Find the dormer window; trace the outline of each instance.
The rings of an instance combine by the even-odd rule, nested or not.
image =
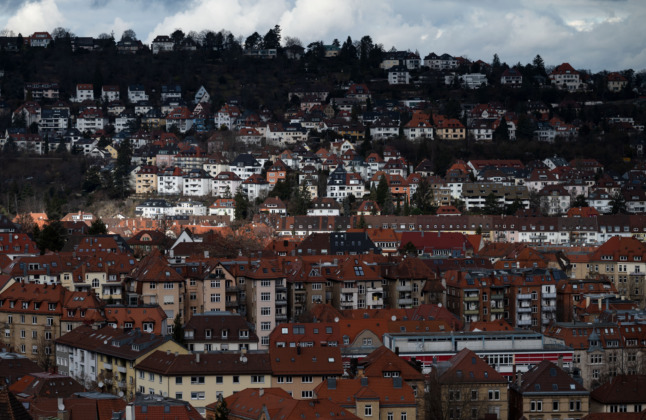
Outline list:
[[[212,336],[212,331],[210,329],[206,329],[208,330],[205,330],[205,338],[210,339]]]
[[[228,330],[224,329],[221,334],[222,338],[224,339],[228,338]]]

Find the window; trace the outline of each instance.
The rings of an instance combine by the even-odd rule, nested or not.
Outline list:
[[[401,412],[400,419],[401,420],[407,420],[407,413],[405,412]]]
[[[251,378],[251,383],[257,384],[264,383],[265,381],[265,376],[263,375],[252,375]]]
[[[191,292],[189,295],[189,299],[192,300],[196,300],[197,298],[197,293],[195,292]]]
[[[223,384],[223,376],[216,376],[216,384]]]
[[[144,371],[139,371],[139,377],[140,379],[144,379],[145,375]]]
[[[20,337],[22,338],[26,338],[26,334],[25,330],[20,330]]]
[[[46,331],[45,334],[45,340],[47,341],[51,341],[52,337],[52,333],[50,331]]]
[[[500,391],[498,390],[489,390],[488,393],[489,400],[500,400]]]
[[[372,407],[369,403],[368,405],[364,406],[364,416],[370,417],[371,415],[372,417]]]
[[[32,332],[32,339],[37,339],[37,332],[38,331],[34,330]]]
[[[308,375],[306,376],[302,376],[302,380],[301,378],[302,383],[313,383],[313,377]]]
[[[271,285],[271,280],[261,280],[261,287],[270,287]]]
[[[573,400],[569,402],[569,410],[572,411],[581,411],[581,401],[579,400]]]
[[[205,379],[204,376],[192,376],[191,379],[191,384],[203,384],[205,383]]]
[[[392,412],[388,412],[387,415],[387,420],[394,420],[394,414]]]
[[[559,401],[553,401],[553,406],[552,410],[555,411],[559,411]]]
[[[210,285],[211,288],[220,288],[220,281],[218,280],[211,280]]]
[[[218,293],[216,294],[211,294],[210,297],[212,303],[219,303],[221,300],[220,294]]]
[[[183,381],[183,377],[179,376],[175,377],[175,382],[177,385],[181,385]]]
[[[271,329],[271,322],[261,322],[261,331],[270,331]]]
[[[269,336],[264,336],[262,337],[261,338],[261,345],[266,346],[270,345],[269,344]]]
[[[301,394],[301,398],[305,399],[308,398],[313,398],[313,391],[311,390],[307,391],[302,391]]]
[[[32,324],[37,324],[38,322],[38,317],[36,316],[32,316]]]
[[[266,316],[270,316],[271,314],[271,307],[261,307],[261,315]]]
[[[541,400],[537,400],[537,401],[532,400],[530,403],[530,411],[533,412],[538,412],[542,411],[542,402]]]
[[[478,398],[478,391],[476,390],[472,390],[471,393],[471,400],[477,400]]]
[[[238,375],[234,375],[233,378],[233,382],[234,384],[238,384],[240,383],[240,379]]]
[[[191,392],[191,399],[194,400],[204,400],[205,398],[205,392]]]
[[[372,344],[372,338],[363,338],[363,345],[366,346],[371,346]]]
[[[154,381],[155,377],[155,374],[153,373],[149,373],[149,381]]]
[[[175,397],[175,398],[179,400],[183,399],[183,395],[182,392],[176,392]]]
[[[262,292],[261,295],[261,301],[270,301],[271,299],[271,293],[267,292]]]
[[[164,285],[164,289],[174,289],[174,284],[171,282],[165,282]]]

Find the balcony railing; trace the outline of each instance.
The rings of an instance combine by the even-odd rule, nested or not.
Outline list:
[[[542,293],[542,298],[547,299],[555,299],[556,297],[556,293]]]
[[[517,323],[518,326],[530,326],[531,324],[531,319],[520,319],[522,320],[518,320]]]
[[[522,313],[528,313],[532,311],[531,307],[524,307],[520,306],[522,307],[517,307],[517,312]]]
[[[532,295],[530,294],[518,294],[517,297],[518,300],[528,300],[532,299]]]
[[[396,288],[397,291],[409,292],[412,291],[412,285],[408,285],[402,286],[403,285],[398,285]]]
[[[463,299],[463,300],[468,302],[473,301],[479,301],[479,296],[477,295],[465,295]]]
[[[468,310],[464,310],[464,314],[467,315],[475,315],[479,314],[479,310],[477,309],[466,309]]]

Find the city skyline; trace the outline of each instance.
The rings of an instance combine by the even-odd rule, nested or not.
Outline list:
[[[323,3],[313,0],[238,0],[224,4],[221,0],[134,0],[39,0],[35,1],[11,0],[0,7],[0,28],[25,36],[37,31],[51,31],[57,27],[65,27],[78,36],[97,36],[102,33],[113,33],[118,39],[125,29],[133,29],[140,40],[148,44],[158,35],[168,35],[177,29],[199,32],[206,29],[215,31],[226,30],[243,39],[255,32],[263,35],[275,25],[280,25],[283,39],[293,37],[300,39],[304,46],[316,41],[331,43],[335,38],[343,43],[349,35],[356,41],[366,34],[386,50],[395,49],[418,51],[423,56],[431,52],[444,53],[476,60],[490,61],[495,53],[509,65],[529,63],[539,53],[549,66],[567,62],[579,69],[616,71],[631,68],[638,72],[646,69],[646,49],[641,42],[646,31],[641,23],[646,17],[646,4],[633,0],[579,0],[534,2],[530,1],[491,1],[474,3],[462,1],[436,1],[430,2],[378,0],[333,0]]]

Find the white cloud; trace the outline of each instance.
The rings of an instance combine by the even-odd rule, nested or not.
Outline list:
[[[5,27],[12,30],[17,33],[21,33],[25,36],[38,31],[47,31],[59,26],[63,26],[65,20],[58,8],[55,0],[42,0],[38,1],[28,2],[18,9],[16,13],[7,21]]]

